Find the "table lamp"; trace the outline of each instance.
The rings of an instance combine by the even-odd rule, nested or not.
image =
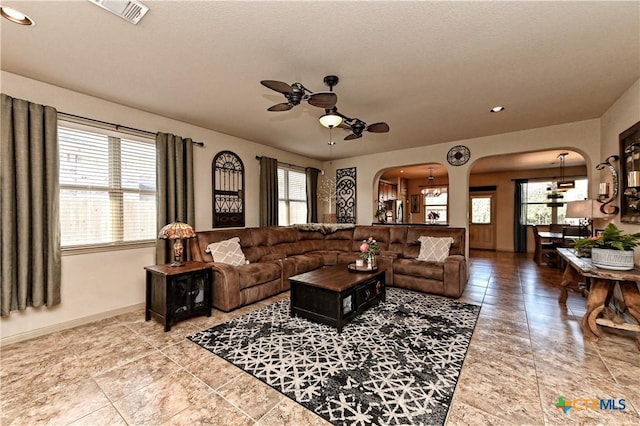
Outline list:
[[[608,216],[600,210],[601,203],[595,200],[589,199],[568,202],[565,217],[568,218],[574,218],[581,219],[580,226],[584,226],[587,228],[594,223],[592,219],[599,218],[605,218]],[[594,236],[595,230],[592,225],[591,235]]]
[[[179,222],[173,222],[168,224],[161,229],[158,235],[158,239],[166,239],[175,240],[173,246],[173,252],[174,260],[169,266],[175,267],[185,265],[181,262],[181,258],[183,251],[183,246],[181,240],[185,238],[192,238],[196,236],[195,232],[191,226],[185,223]]]

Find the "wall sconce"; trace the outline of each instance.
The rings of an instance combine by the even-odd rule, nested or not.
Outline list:
[[[599,186],[598,198],[605,198],[603,199],[609,198],[609,183],[602,182],[604,183],[600,183]]]
[[[610,186],[608,182],[599,183],[599,191],[597,201],[601,203],[600,210],[603,213],[607,215],[616,215],[619,211],[619,207],[614,205],[610,205],[617,197],[619,189],[619,180],[617,170],[611,163],[611,162],[620,160],[618,155],[611,155],[603,162],[599,163],[596,167],[597,170],[604,170],[605,168],[609,170],[612,176],[612,181],[613,192],[610,194]],[[640,172],[634,172],[639,173],[638,176],[640,182]]]

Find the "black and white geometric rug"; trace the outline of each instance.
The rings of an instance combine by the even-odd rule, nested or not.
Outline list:
[[[232,363],[335,425],[431,425],[444,423],[477,318],[480,307],[444,298],[391,287],[387,289],[386,301],[371,308],[346,325],[340,335],[334,328],[296,317],[290,317],[287,299],[188,337],[194,342]]]

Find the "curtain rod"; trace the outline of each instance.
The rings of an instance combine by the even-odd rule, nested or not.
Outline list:
[[[62,112],[58,112],[58,114],[64,116],[77,119],[89,121],[115,127],[116,130],[123,129],[129,130],[145,134],[151,136],[156,136],[158,132],[152,132],[144,130],[118,124],[90,118],[68,113]],[[200,147],[204,147],[204,142],[191,141],[192,143]]]
[[[559,177],[557,176],[541,176],[543,177],[523,178],[514,178],[510,180],[513,181],[522,180],[535,181],[545,181],[550,179],[555,180],[559,179]],[[565,179],[570,178],[587,178],[587,176],[585,175],[564,175]]]
[[[295,168],[304,170],[305,168],[305,167],[293,164],[282,162],[278,160],[277,160],[279,164],[283,165],[287,167]],[[260,156],[255,156],[256,160],[260,160],[264,157]]]

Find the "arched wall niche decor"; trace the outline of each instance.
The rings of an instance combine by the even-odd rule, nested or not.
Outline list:
[[[212,226],[215,228],[230,227],[245,227],[245,183],[244,166],[242,161],[239,156],[230,151],[220,151],[214,158],[212,165],[212,178],[213,222]]]

